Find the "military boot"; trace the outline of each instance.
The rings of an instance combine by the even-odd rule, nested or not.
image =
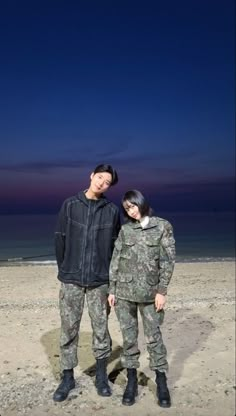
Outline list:
[[[70,391],[71,390],[75,388],[75,383],[73,369],[68,369],[70,370],[64,370],[63,373],[62,380],[58,387],[54,393],[53,396],[53,400],[57,402],[59,402],[64,401],[67,397]]]
[[[165,372],[161,372],[157,370],[156,371],[156,375],[157,393],[156,392],[159,406],[165,408],[169,408],[171,405],[171,401],[169,391],[167,385],[167,380]]]
[[[97,393],[101,396],[107,397],[112,395],[111,390],[108,382],[107,369],[107,360],[105,359],[97,359],[96,364],[96,372],[95,385],[97,389]]]
[[[138,387],[137,374],[137,370],[135,369],[127,369],[127,374],[128,380],[125,391],[124,392],[122,400],[122,404],[125,405],[130,406],[134,404],[135,402],[135,398],[138,394]]]

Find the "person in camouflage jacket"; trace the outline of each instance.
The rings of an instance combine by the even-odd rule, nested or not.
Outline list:
[[[145,337],[150,360],[150,368],[156,372],[157,394],[158,402],[161,407],[170,407],[171,403],[169,391],[167,385],[166,373],[168,369],[167,354],[166,348],[163,342],[160,326],[164,319],[164,309],[168,285],[173,274],[175,258],[175,243],[172,226],[168,221],[152,215],[152,211],[143,195],[137,189],[125,193],[122,202],[124,214],[128,221],[122,227],[116,241],[110,266],[109,301],[110,306],[114,306],[121,328],[123,340],[123,353],[121,359],[122,364],[127,370],[128,382],[121,402],[125,405],[133,405],[137,394],[137,371],[140,353],[138,346],[138,309],[142,318]]]

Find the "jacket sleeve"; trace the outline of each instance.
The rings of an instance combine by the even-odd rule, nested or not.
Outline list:
[[[117,278],[118,277],[119,267],[120,256],[122,247],[122,229],[121,229],[118,236],[117,240],[116,240],[110,265],[109,274],[109,293],[115,295]]]
[[[58,267],[59,269],[64,259],[65,247],[66,226],[67,220],[66,208],[67,206],[66,202],[64,202],[60,210],[57,221],[55,232],[55,236],[54,240],[55,244],[55,253]]]
[[[173,229],[170,223],[166,222],[163,234],[161,239],[160,256],[159,265],[160,271],[160,275],[158,289],[158,293],[165,295],[167,292],[167,287],[171,279],[173,273],[175,261],[175,241],[173,233]]]

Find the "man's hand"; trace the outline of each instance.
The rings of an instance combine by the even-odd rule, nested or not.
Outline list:
[[[161,294],[157,293],[155,297],[155,306],[157,311],[159,311],[163,309],[165,305],[166,301],[166,296]]]
[[[108,302],[110,307],[114,307],[115,303],[115,295],[111,294],[108,296]]]

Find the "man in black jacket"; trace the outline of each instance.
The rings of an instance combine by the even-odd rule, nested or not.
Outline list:
[[[74,374],[73,369],[78,365],[77,351],[79,336],[79,330],[84,306],[85,294],[93,332],[93,352],[96,359],[96,379],[95,384],[99,395],[106,396],[111,395],[106,369],[107,365],[107,360],[111,352],[111,341],[108,329],[107,301],[109,276],[109,266],[115,241],[120,228],[120,219],[118,207],[104,197],[103,193],[118,182],[117,172],[109,165],[104,164],[96,167],[90,177],[91,182],[89,188],[64,201],[59,214],[55,237],[55,245],[58,268],[58,278],[61,282],[59,301],[61,324],[60,351],[61,361],[62,381],[54,393],[53,398],[56,402],[65,400],[70,392],[75,386]]]

